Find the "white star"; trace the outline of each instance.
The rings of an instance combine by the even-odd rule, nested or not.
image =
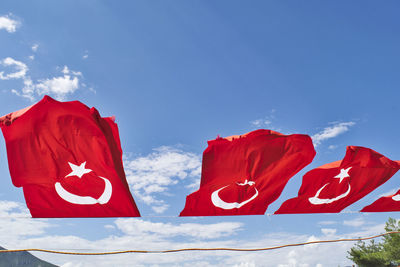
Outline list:
[[[353,167],[350,167],[346,169],[341,169],[339,174],[333,178],[338,178],[340,179],[339,183],[341,183],[344,178],[349,177],[351,176],[348,173],[348,171]]]
[[[80,178],[85,174],[91,172],[92,170],[90,169],[85,169],[86,161],[80,164],[82,165],[76,165],[69,162],[68,163],[70,166],[72,170],[73,171],[64,177],[74,176],[78,176]]]

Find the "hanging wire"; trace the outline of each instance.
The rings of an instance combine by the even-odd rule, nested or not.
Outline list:
[[[165,250],[124,250],[120,251],[98,252],[79,252],[63,251],[40,249],[35,248],[27,249],[17,249],[13,250],[9,249],[5,250],[0,250],[0,253],[19,252],[41,252],[57,254],[76,255],[90,256],[109,255],[132,253],[172,253],[190,251],[223,251],[246,252],[265,251],[279,249],[289,247],[293,247],[313,244],[330,243],[340,242],[359,241],[367,240],[376,238],[391,234],[400,234],[400,231],[392,231],[377,235],[361,238],[338,239],[332,240],[328,240],[312,241],[300,243],[296,243],[277,246],[262,248],[202,248],[188,248]]]

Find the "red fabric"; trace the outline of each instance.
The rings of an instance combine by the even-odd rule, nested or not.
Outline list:
[[[371,204],[365,207],[360,211],[363,212],[387,212],[400,211],[400,190],[399,190],[394,194],[389,196],[385,196],[380,198]]]
[[[199,216],[264,214],[270,204],[278,198],[290,178],[311,162],[315,155],[315,151],[310,136],[296,134],[287,136],[268,130],[257,130],[244,135],[225,138],[219,138],[208,142],[208,146],[203,155],[201,182],[199,190],[187,196],[185,208],[179,216]]]
[[[65,102],[59,102],[45,95],[42,100],[23,112],[15,112],[0,119],[1,126],[6,143],[9,167],[13,184],[18,187],[23,187],[26,203],[33,217],[136,217],[140,214],[129,190],[122,164],[122,151],[119,138],[118,127],[111,118],[102,118],[94,107],[90,109],[79,101]],[[91,204],[72,203],[64,198],[56,189],[56,184],[69,193],[79,198],[86,197],[98,202]],[[87,171],[80,177],[74,173],[70,164],[74,166],[82,166]]]
[[[276,214],[305,213],[337,213],[366,195],[388,180],[396,173],[399,168],[399,164],[372,150],[364,147],[349,146],[343,160],[328,164],[312,170],[304,175],[302,184],[297,197],[285,201],[275,213]],[[346,175],[339,176],[341,172]]]

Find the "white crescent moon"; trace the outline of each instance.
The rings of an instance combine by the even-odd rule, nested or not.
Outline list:
[[[392,199],[395,201],[400,201],[400,194],[399,194],[392,196]]]
[[[328,199],[322,199],[318,197],[320,193],[324,188],[324,187],[328,185],[330,183],[328,183],[323,186],[323,187],[319,189],[315,196],[308,199],[311,204],[317,205],[324,204],[328,204],[343,198],[347,196],[350,192],[351,191],[351,187],[349,183],[348,186],[348,190],[344,193],[334,198]]]
[[[245,201],[239,203],[237,202],[226,202],[221,199],[218,194],[221,190],[229,186],[230,185],[227,185],[213,192],[211,196],[212,203],[217,207],[228,210],[230,209],[239,208],[248,203],[254,199],[258,196],[258,192],[256,188],[254,188],[256,191],[254,195],[249,199]]]
[[[60,183],[58,182],[55,183],[55,188],[57,193],[60,197],[66,201],[74,204],[85,205],[101,204],[105,204],[110,200],[112,193],[112,185],[108,179],[98,176],[103,179],[105,183],[105,188],[101,196],[97,199],[94,198],[89,196],[81,196],[73,194],[64,189]]]

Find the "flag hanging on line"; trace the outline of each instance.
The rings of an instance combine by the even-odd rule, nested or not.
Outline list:
[[[365,196],[390,179],[398,170],[400,166],[397,162],[393,161],[382,155],[368,148],[353,146],[348,146],[345,156],[343,160],[327,164],[312,170],[305,174],[297,197],[285,201],[281,206],[274,214],[318,213],[337,213]]]
[[[362,209],[361,212],[389,212],[400,211],[400,191],[399,189],[396,193],[388,196],[384,196],[376,200],[376,201]]]
[[[122,152],[117,125],[112,118],[102,118],[96,108],[89,108],[79,101],[63,102],[57,101],[46,95],[42,100],[32,106],[20,111],[15,112],[0,118],[0,125],[5,139],[10,173],[13,184],[17,187],[22,187],[27,205],[33,217],[136,217],[140,215],[128,186],[122,164]]]
[[[310,137],[306,135],[295,134],[291,135],[285,135],[269,130],[258,130],[242,135],[216,139],[208,142],[208,146],[203,154],[201,181],[199,190],[187,196],[185,207],[179,216],[207,216],[230,215],[259,215],[264,214],[270,204],[278,198],[290,178],[311,162],[315,155],[315,151]]]

